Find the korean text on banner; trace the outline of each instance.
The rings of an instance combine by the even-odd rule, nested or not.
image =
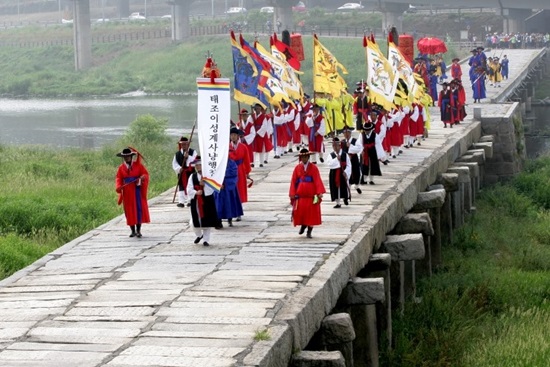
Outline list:
[[[197,78],[198,96],[197,124],[199,144],[199,148],[201,155],[202,171],[203,179],[207,185],[211,186],[214,190],[219,191],[223,182],[227,163],[229,148],[229,141],[230,119],[231,114],[230,81],[226,78],[215,78],[213,84],[209,78]]]

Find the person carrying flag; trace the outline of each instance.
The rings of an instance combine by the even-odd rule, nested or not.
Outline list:
[[[188,179],[194,170],[189,164],[194,161],[198,153],[193,149],[189,147],[189,138],[182,136],[178,143],[178,150],[173,157],[172,166],[173,169],[178,176],[178,207],[183,207],[188,204],[188,199],[186,190]]]

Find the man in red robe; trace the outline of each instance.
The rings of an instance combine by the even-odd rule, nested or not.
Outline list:
[[[149,175],[147,169],[141,163],[141,155],[135,150],[128,147],[123,149],[117,156],[122,157],[124,162],[117,169],[115,184],[116,191],[119,195],[119,204],[122,202],[127,224],[131,229],[130,237],[142,237],[141,230],[142,223],[149,223],[150,221],[147,198],[147,192],[149,180]],[[136,160],[133,159],[137,156]]]
[[[229,158],[237,163],[238,171],[237,190],[238,190],[241,203],[244,203],[248,201],[247,190],[247,180],[251,171],[250,160],[249,161],[248,148],[240,140],[240,138],[242,131],[233,127],[230,132]],[[238,217],[236,221],[240,221]]]
[[[321,206],[322,196],[326,191],[317,166],[309,162],[310,153],[308,149],[302,148],[298,155],[300,162],[295,168],[293,172],[290,184],[289,195],[292,207],[292,220],[294,226],[300,225],[299,234],[303,234],[307,226],[307,237],[312,238],[312,232],[313,226],[322,224],[321,213]]]

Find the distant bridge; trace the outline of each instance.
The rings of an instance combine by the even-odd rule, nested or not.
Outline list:
[[[544,10],[550,10],[550,0],[479,0],[473,1],[465,0],[368,0],[362,3],[374,5],[384,14],[382,27],[386,29],[393,25],[402,32],[403,13],[409,6],[432,5],[436,6],[447,5],[457,8],[492,8],[499,9],[500,13],[504,18],[503,30],[507,33],[513,33],[525,30],[525,20],[533,16],[533,9]],[[75,70],[89,69],[92,61],[91,48],[91,37],[90,0],[70,0],[73,6],[74,26]],[[189,13],[192,0],[173,0],[169,2],[172,7],[171,33],[173,41],[181,41],[189,36]],[[292,24],[292,12],[291,8],[295,1],[291,0],[274,0],[281,20],[284,27]],[[129,12],[129,0],[118,0],[119,14],[123,15]],[[545,25],[550,23],[550,17],[544,13],[550,13],[547,11],[537,14],[539,23]]]

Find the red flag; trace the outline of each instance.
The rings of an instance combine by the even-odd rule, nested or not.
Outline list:
[[[374,43],[376,43],[373,33],[371,33],[370,37],[370,41]]]
[[[301,64],[298,58],[293,50],[287,45],[281,41],[277,39],[276,34],[274,34],[271,38],[270,43],[278,49],[281,53],[285,54],[286,58],[286,60],[291,67],[296,70],[300,70],[301,66]]]
[[[365,49],[368,45],[368,41],[366,36],[364,36],[363,41],[363,47],[365,47]]]

